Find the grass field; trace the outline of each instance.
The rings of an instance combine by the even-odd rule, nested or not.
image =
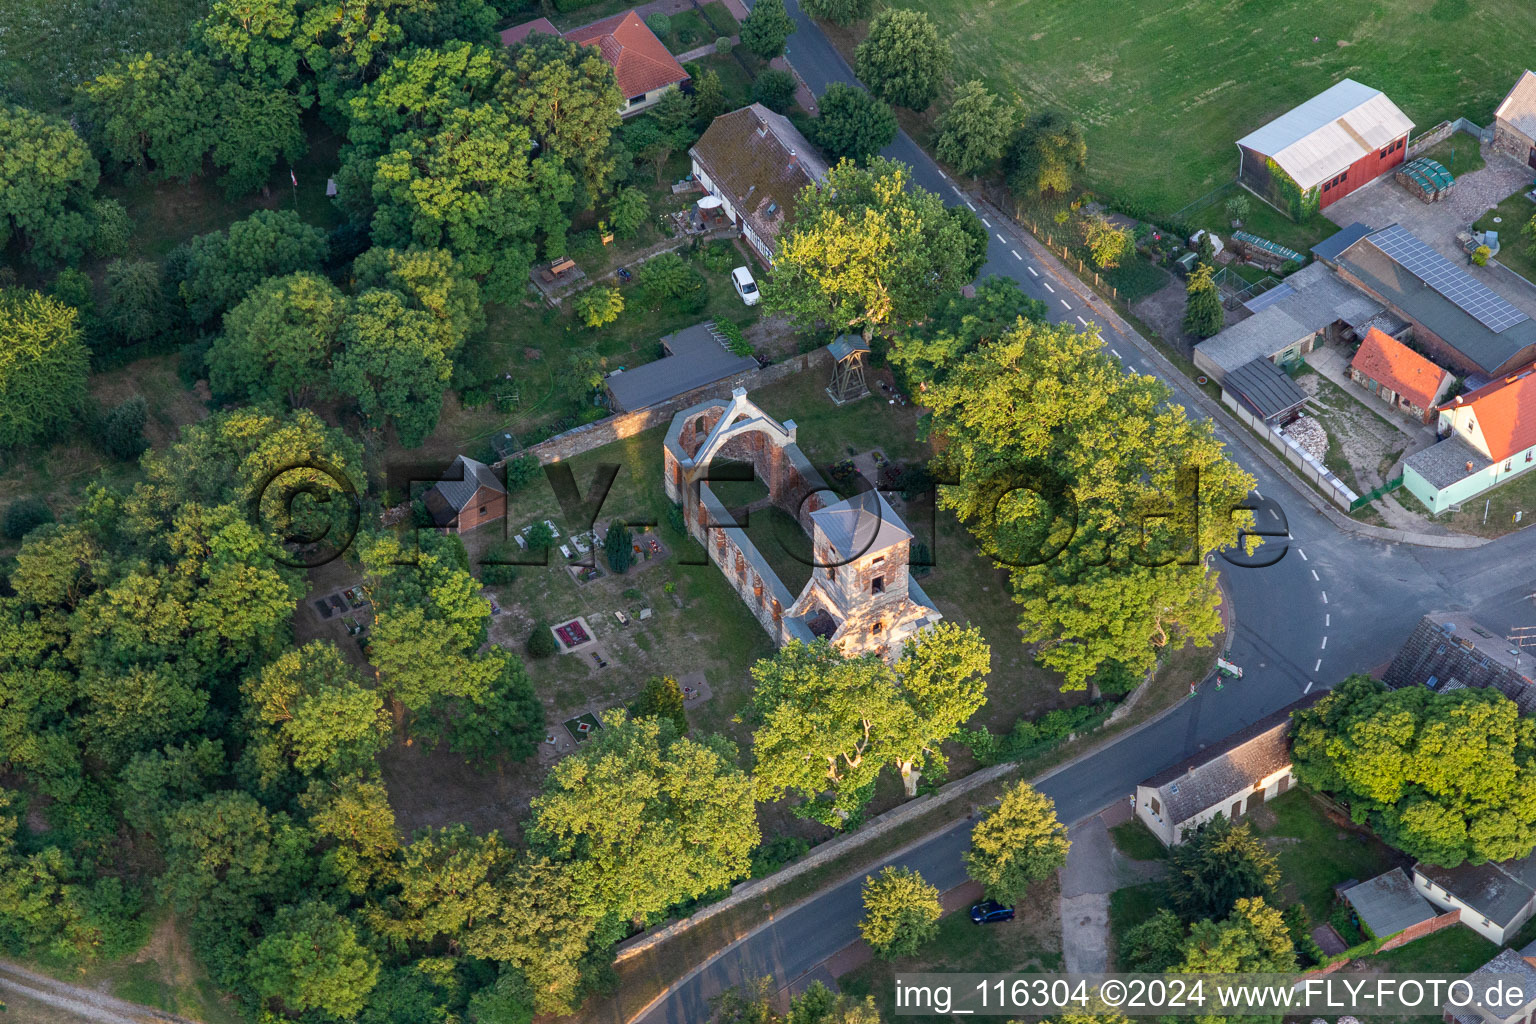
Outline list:
[[[1474,226],[1479,231],[1497,230],[1500,237],[1500,251],[1496,258],[1500,264],[1529,280],[1536,281],[1536,261],[1531,252],[1531,238],[1524,230],[1536,215],[1536,205],[1521,192],[1507,198],[1477,221]]]
[[[1528,41],[1536,32],[1536,6],[1514,0],[1401,0],[1387,5],[1374,0],[1231,2],[1224,0],[1160,0],[1134,5],[1108,0],[1080,0],[1074,3],[977,3],[973,0],[902,0],[931,14],[955,48],[958,78],[979,77],[1029,110],[1063,107],[1083,122],[1089,146],[1088,185],[1108,196],[1131,200],[1149,212],[1172,214],[1236,175],[1236,139],[1347,76],[1385,91],[1421,129],[1460,114],[1487,124],[1493,108],[1529,61]]]
[[[1287,901],[1304,903],[1313,921],[1325,921],[1334,900],[1333,885],[1352,879],[1363,881],[1406,861],[1404,857],[1367,833],[1345,828],[1328,819],[1321,804],[1304,791],[1293,790],[1269,802],[1254,818],[1268,846],[1276,855],[1284,879],[1282,889]]]

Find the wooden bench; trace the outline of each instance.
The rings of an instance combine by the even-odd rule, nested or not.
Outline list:
[[[575,262],[571,258],[567,257],[556,261],[550,267],[551,272],[558,276],[576,268]]]

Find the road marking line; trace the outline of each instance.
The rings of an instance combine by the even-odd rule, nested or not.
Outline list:
[[[1072,308],[1068,302],[1064,298],[1059,300],[1063,306],[1069,310]]]
[[[1028,271],[1030,272],[1032,276],[1038,277],[1039,276],[1036,270],[1032,267],[1027,267]]]
[[[1019,253],[1015,250],[1009,250],[1015,259],[1023,260]]]
[[[981,218],[983,225],[989,228],[992,226],[987,218],[983,217]]]
[[[1110,350],[1114,356],[1118,359],[1122,358],[1116,349],[1111,348]]]
[[[1043,284],[1046,289],[1053,294],[1055,290],[1048,281],[1043,282]]]
[[[1326,591],[1322,591],[1322,598],[1324,603],[1327,604],[1328,602]]]
[[[1253,493],[1261,500],[1263,500],[1262,494],[1255,488]]]
[[[1325,613],[1325,627],[1331,626],[1331,613]]]
[[[1309,682],[1304,690],[1304,695],[1310,692],[1310,690],[1314,684],[1314,682],[1310,681]],[[1320,658],[1318,662],[1318,667],[1320,667]]]
[[[1272,508],[1266,509],[1271,514],[1272,518],[1278,521],[1279,519],[1278,513]]]
[[[999,233],[996,233],[996,236],[1000,242],[1005,245],[1007,244],[1007,239]]]
[[[1315,581],[1320,581],[1320,579],[1314,568],[1311,573]]]
[[[952,189],[957,196],[964,198],[964,194],[957,186],[951,185]]]
[[[1082,326],[1086,328],[1088,324],[1081,315],[1078,315],[1077,318]]]
[[[976,211],[976,207],[968,200],[966,200],[966,204],[969,209],[974,212]]]
[[[1325,650],[1326,648],[1328,637],[1325,635],[1322,639],[1321,649]]]
[[[1298,553],[1302,559],[1302,560],[1307,561],[1308,559],[1305,554],[1303,549],[1298,548]]]

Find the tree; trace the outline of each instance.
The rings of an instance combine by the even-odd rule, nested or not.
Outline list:
[[[497,888],[513,857],[497,832],[478,837],[464,824],[455,824],[444,828],[419,830],[403,850],[396,877],[400,892],[368,919],[376,932],[390,940],[433,943],[446,939],[456,945],[494,910]]]
[[[935,432],[946,440],[940,467],[961,483],[940,489],[939,504],[956,513],[999,567],[1008,569],[1024,642],[1037,645],[1037,661],[1065,675],[1068,689],[1082,689],[1104,661],[1117,660],[1135,675],[1151,670],[1160,648],[1190,641],[1205,645],[1220,628],[1215,580],[1204,564],[1208,555],[1237,545],[1239,527],[1252,529],[1251,513],[1240,512],[1253,479],[1229,460],[1209,423],[1191,421],[1171,400],[1167,387],[1152,377],[1124,374],[1096,336],[1070,327],[1020,321],[1000,336],[958,360],[927,394]],[[1114,439],[1102,431],[1115,422]]]
[[[639,270],[638,281],[646,301],[652,303],[673,303],[683,306],[689,304],[689,299],[705,290],[706,284],[701,274],[691,266],[677,252],[664,252],[645,262]]]
[[[972,832],[972,848],[966,856],[967,874],[984,887],[987,898],[1012,906],[1024,897],[1030,885],[1052,874],[1064,864],[1070,847],[1065,826],[1057,819],[1053,801],[1021,781],[1006,793],[997,806],[988,808]]]
[[[20,540],[38,527],[54,521],[54,515],[46,501],[38,497],[23,497],[10,502],[6,507],[0,532],[12,540]]]
[[[1257,897],[1273,900],[1281,874],[1275,859],[1252,832],[1248,823],[1233,824],[1219,812],[1215,818],[1185,833],[1180,844],[1171,849],[1169,887],[1172,906],[1186,920],[1226,918],[1239,898]]]
[[[1012,137],[1005,155],[1004,169],[1008,187],[1017,199],[1027,200],[1070,191],[1076,173],[1085,166],[1087,150],[1080,126],[1063,113],[1047,110],[1031,115]]]
[[[714,119],[724,111],[725,99],[719,73],[713,69],[706,69],[700,73],[694,81],[694,109],[697,129],[702,133]]]
[[[92,205],[95,223],[90,247],[97,256],[121,256],[126,253],[133,225],[127,211],[121,202],[115,199],[98,199]]]
[[[253,763],[263,786],[270,789],[282,782],[285,775],[339,777],[367,771],[390,740],[389,719],[378,691],[364,687],[357,671],[345,662],[333,644],[315,641],[285,653],[243,684],[252,736],[247,755]]]
[[[541,659],[554,655],[558,651],[558,646],[547,625],[541,622],[535,624],[526,644],[526,648],[530,656]]]
[[[795,29],[787,13],[782,0],[757,0],[740,27],[741,43],[749,50],[767,62],[784,54],[786,41]]]
[[[1216,266],[1214,237],[1211,232],[1202,229],[1198,234],[1197,241],[1195,247],[1197,254],[1197,267],[1204,267],[1214,273]]]
[[[478,288],[451,254],[441,249],[414,249],[407,251],[377,247],[360,254],[353,265],[354,286],[359,293],[369,289],[391,290],[399,294],[407,308],[431,315],[438,346],[451,358],[460,353],[466,341],[484,328],[485,320]]]
[[[843,27],[868,18],[873,8],[873,0],[803,0],[802,9],[809,16],[818,20],[831,21]]]
[[[263,899],[278,897],[296,891],[304,875],[308,838],[285,814],[270,812],[248,793],[221,791],[177,807],[165,817],[163,850],[167,867],[161,882],[169,899],[179,911],[193,913],[219,927],[227,928],[237,921],[249,921]]]
[[[978,631],[945,622],[911,642],[894,670],[875,654],[848,659],[822,639],[810,645],[794,642],[753,666],[754,704],[759,723],[752,740],[760,799],[776,799],[791,792],[827,805],[820,819],[829,824],[860,809],[883,766],[894,765],[910,785],[912,773],[930,760],[943,764],[939,745],[985,703],[985,678],[990,654]]]
[[[524,760],[536,752],[544,736],[544,709],[534,690],[521,659],[507,656],[500,673],[478,700],[462,700],[455,703],[448,727],[449,750],[466,756],[472,762],[483,765],[491,763],[499,756],[516,761]]]
[[[1258,897],[1237,900],[1230,916],[1223,921],[1202,920],[1194,924],[1186,941],[1184,959],[1172,969],[1181,973],[1262,973],[1293,974],[1297,967],[1293,944],[1281,913]]]
[[[947,212],[952,221],[964,232],[969,241],[969,261],[957,274],[965,279],[973,280],[988,260],[988,246],[990,239],[985,225],[979,215],[963,206],[949,207]]]
[[[150,261],[118,259],[108,265],[105,279],[108,296],[106,323],[113,332],[126,343],[132,344],[153,339],[171,327],[171,313],[163,290],[159,264]]]
[[[1536,810],[1530,801],[1536,794],[1536,723],[1519,715],[1515,704],[1494,689],[1469,689],[1437,694],[1424,688],[1391,690],[1363,675],[1348,677],[1315,706],[1293,716],[1297,781],[1347,802],[1355,821],[1368,824],[1382,839],[1419,860],[1445,867],[1525,857],[1536,844]]]
[[[103,423],[102,444],[109,454],[122,461],[136,460],[149,445],[144,435],[148,414],[147,401],[140,395],[133,395],[112,409]]]
[[[67,122],[17,106],[0,106],[0,151],[7,155],[0,169],[0,248],[15,239],[29,261],[38,266],[78,262],[93,237],[92,197],[99,180],[100,167],[87,145]]]
[[[937,302],[966,283],[962,276],[972,263],[972,239],[947,213],[940,197],[910,183],[906,166],[877,157],[864,170],[845,160],[831,170],[821,188],[807,188],[798,199],[795,219],[781,238],[773,272],[764,289],[766,310],[788,316],[801,330],[884,331],[923,321]]]
[[[271,0],[267,2],[248,0],[213,0],[200,27],[202,42],[214,59],[231,67],[243,81],[262,83],[274,88],[285,88],[299,75],[299,53],[292,42],[298,18],[295,0]]]
[[[285,89],[248,85],[239,81],[227,80],[220,85],[213,101],[220,113],[211,152],[212,161],[224,170],[220,184],[226,196],[232,199],[258,189],[268,181],[280,160],[290,166],[304,155],[308,145],[302,124],[302,108],[299,99]]]
[[[685,735],[688,731],[688,720],[686,715],[684,694],[676,679],[670,676],[652,676],[646,682],[641,692],[630,706],[629,713],[632,718],[659,717],[669,719],[676,728],[678,735]]]
[[[539,521],[532,524],[525,538],[530,552],[548,551],[552,547],[555,538],[553,532],[547,523],[543,521]]]
[[[89,359],[77,325],[78,312],[53,298],[21,289],[4,289],[0,291],[0,448],[30,444],[56,432],[73,418],[85,401]]]
[[[312,387],[327,391],[327,378],[348,307],[347,299],[326,278],[316,273],[304,272],[266,279],[249,292],[224,318],[224,330],[212,343],[206,356],[211,391],[217,397],[234,400],[283,401],[296,408],[307,403]]]
[[[570,860],[581,891],[592,893],[591,904],[627,919],[637,919],[727,885],[747,874],[751,852],[760,840],[751,779],[735,764],[736,748],[721,737],[679,738],[671,720],[653,717],[630,720],[621,710],[606,713],[599,733],[549,771],[542,793],[534,798],[528,834],[532,848],[554,859]]]
[[[952,49],[924,12],[895,8],[882,11],[871,21],[868,35],[856,51],[856,74],[881,100],[920,112],[927,109],[937,98],[953,62]]]
[[[443,392],[452,375],[452,361],[431,313],[408,308],[398,292],[371,289],[356,298],[339,330],[340,352],[334,360],[331,382],[335,393],[355,399],[365,418],[377,427],[392,423],[404,448],[419,446],[437,425]]]
[[[1224,316],[1220,295],[1209,266],[1199,265],[1190,276],[1186,289],[1187,295],[1186,310],[1182,326],[1185,331],[1201,339],[1212,337],[1222,329]]]
[[[695,128],[695,112],[692,98],[681,90],[675,88],[667,90],[651,109],[650,114],[663,136],[670,140],[677,149],[685,149],[698,139],[698,134]]]
[[[632,186],[624,186],[617,190],[609,201],[608,208],[608,224],[620,238],[633,238],[650,216],[650,207],[644,192]]]
[[[295,212],[261,210],[223,230],[196,236],[186,246],[178,288],[192,318],[197,323],[208,323],[240,301],[246,293],[267,278],[303,271],[318,271],[329,255],[325,232],[301,221]]]
[[[604,546],[606,559],[612,571],[619,574],[625,573],[632,563],[633,553],[632,549],[633,543],[631,533],[626,524],[620,521],[614,521],[609,525],[605,538]]]
[[[624,300],[618,288],[603,286],[595,286],[587,289],[580,293],[573,302],[573,308],[578,316],[587,327],[602,327],[617,320],[624,308]]]
[[[582,182],[590,196],[600,195],[613,169],[612,141],[621,124],[620,112],[625,100],[615,81],[613,66],[593,47],[584,47],[559,37],[534,32],[510,52],[511,69],[498,85],[497,98],[523,123],[527,124],[540,148],[536,163],[555,163]]]
[[[1134,239],[1129,229],[1117,226],[1101,215],[1090,219],[1086,225],[1085,238],[1093,263],[1101,269],[1114,269],[1134,253]]]
[[[1126,970],[1150,973],[1165,973],[1183,960],[1187,935],[1186,925],[1172,911],[1160,907],[1154,915],[1128,930],[1119,945],[1119,968]]]
[[[391,883],[397,877],[399,844],[395,819],[384,784],[375,776],[352,776],[338,779],[313,778],[298,800],[308,817],[308,823],[317,835],[331,841],[321,860],[326,867],[334,870],[347,892],[361,896],[374,887]]]
[[[645,19],[645,24],[659,38],[664,39],[671,34],[672,26],[670,16],[660,12],[648,15]]]
[[[759,74],[753,84],[752,99],[778,113],[787,113],[794,105],[798,86],[793,75],[789,72],[773,68],[768,68]]]
[[[952,101],[937,119],[938,136],[935,141],[935,154],[964,175],[976,175],[1000,159],[1012,134],[1014,114],[1010,105],[987,89],[980,81],[973,80],[961,85]]]
[[[878,956],[886,960],[913,955],[925,943],[938,934],[938,919],[942,916],[939,892],[916,871],[889,866],[876,876],[866,876],[863,888],[864,917],[859,925],[861,935]]]
[[[361,1012],[378,979],[380,966],[377,956],[360,942],[356,929],[327,903],[312,900],[280,908],[250,957],[249,971],[252,987],[261,998],[292,1011],[318,1010],[333,1017],[352,1018]]]
[[[835,81],[829,85],[821,99],[819,115],[811,122],[812,140],[834,161],[846,158],[860,163],[865,162],[894,140],[897,130],[896,118],[890,106],[863,89]]]
[[[815,981],[802,992],[791,1000],[785,1024],[880,1024],[879,1012],[873,996],[866,996],[862,1001],[845,993],[834,993],[820,981]]]
[[[1251,204],[1247,194],[1243,192],[1238,192],[1226,201],[1225,208],[1229,221],[1238,224],[1247,220],[1251,209]]]
[[[964,356],[1015,328],[1020,318],[1043,324],[1047,319],[1047,308],[1043,302],[1029,298],[1014,279],[991,275],[978,282],[973,298],[954,293],[935,312],[931,319],[900,332],[893,341],[888,358],[906,379],[908,388],[935,383],[943,378]],[[980,226],[978,218],[962,207],[958,209]]]

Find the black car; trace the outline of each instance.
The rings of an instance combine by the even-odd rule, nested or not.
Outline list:
[[[982,924],[1013,920],[1015,915],[1014,909],[992,900],[986,900],[973,906],[970,912],[970,916],[973,923]]]

